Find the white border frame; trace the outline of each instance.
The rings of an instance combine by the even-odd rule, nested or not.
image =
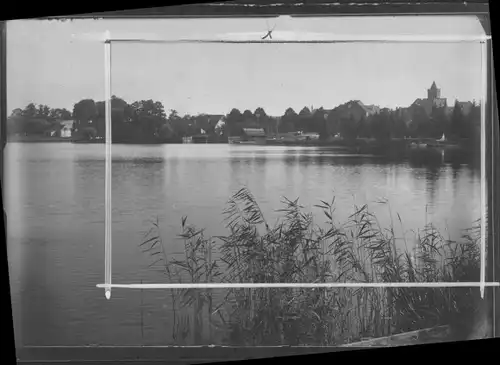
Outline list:
[[[220,39],[190,39],[168,40],[155,37],[142,38],[111,38],[109,30],[104,37],[105,73],[105,121],[106,135],[105,144],[106,148],[105,163],[105,284],[97,284],[97,288],[104,288],[106,298],[110,300],[112,288],[142,289],[204,289],[235,288],[339,288],[370,288],[397,287],[401,288],[444,287],[479,287],[483,299],[485,287],[500,287],[500,282],[486,282],[486,260],[487,208],[486,153],[485,149],[486,135],[486,110],[485,105],[487,94],[487,42],[492,36],[443,36],[379,35],[361,39],[353,36],[343,35],[335,37],[330,34],[313,34],[319,40],[254,40],[255,33],[248,40]],[[481,197],[480,202],[482,207],[481,218],[481,251],[480,282],[471,282],[385,283],[229,283],[143,284],[112,284],[112,232],[111,169],[112,165],[111,100],[111,43],[140,43],[159,43],[168,44],[191,43],[224,43],[228,44],[249,43],[363,43],[371,42],[388,43],[430,43],[481,42],[483,94],[481,100]]]

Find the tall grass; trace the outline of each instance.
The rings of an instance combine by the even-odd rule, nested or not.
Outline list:
[[[283,199],[280,219],[273,227],[268,223],[251,192],[244,187],[230,198],[223,213],[228,233],[224,236],[206,237],[203,230],[187,223],[187,217],[182,217],[180,238],[184,241],[184,256],[167,257],[159,232],[159,225],[156,221],[140,246],[154,258],[169,282],[286,283],[329,282],[406,282],[477,281],[479,277],[479,226],[468,229],[458,243],[445,238],[430,224],[416,234],[416,249],[409,249],[405,237],[397,237],[393,218],[389,227],[382,227],[366,205],[357,207],[344,224],[335,223],[335,201],[322,201],[316,207],[322,211],[325,220],[320,224],[313,223],[313,213],[305,213],[297,200]],[[472,289],[428,288],[372,288],[368,289],[338,288],[269,288],[247,289],[226,289],[223,298],[210,290],[171,290],[172,307],[175,324],[172,329],[172,339],[179,344],[187,343],[202,344],[213,342],[215,332],[227,336],[220,341],[233,345],[336,345],[368,337],[376,337],[457,322],[457,318],[470,315],[475,297]],[[208,338],[202,336],[204,325],[208,326]],[[403,228],[401,218],[397,214],[397,223]]]

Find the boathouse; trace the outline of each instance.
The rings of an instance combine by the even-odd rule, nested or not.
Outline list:
[[[246,142],[265,143],[266,141],[266,134],[263,128],[243,128],[242,130],[242,134],[240,140]]]

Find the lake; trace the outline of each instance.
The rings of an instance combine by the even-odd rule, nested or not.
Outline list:
[[[453,238],[458,238],[462,229],[470,227],[480,215],[480,175],[478,169],[459,159],[451,160],[442,155],[431,164],[389,160],[381,157],[348,155],[329,148],[182,144],[180,145],[113,145],[112,185],[113,217],[113,283],[161,282],[165,278],[147,267],[151,260],[137,248],[152,219],[158,218],[167,253],[175,253],[182,249],[182,242],[175,236],[180,232],[181,216],[188,215],[188,221],[206,230],[209,235],[225,234],[222,211],[230,195],[245,185],[252,191],[269,221],[276,220],[283,195],[290,199],[298,198],[307,211],[318,212],[318,222],[325,218],[314,205],[336,196],[336,220],[343,222],[354,210],[354,205],[368,204],[384,227],[400,215],[405,231],[421,229],[430,221]],[[43,143],[8,143],[5,152],[5,186],[4,203],[7,214],[8,254],[16,338],[25,345],[49,346],[120,345],[167,345],[170,340],[171,316],[167,293],[160,290],[114,290],[109,302],[95,285],[104,282],[104,206],[105,146],[97,144]],[[391,206],[374,203],[385,197]]]

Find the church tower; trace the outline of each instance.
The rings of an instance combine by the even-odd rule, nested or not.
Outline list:
[[[437,87],[435,82],[433,81],[432,85],[431,85],[430,89],[427,90],[428,94],[428,100],[430,100],[432,101],[436,99],[440,99],[440,91],[442,91],[438,88]]]

